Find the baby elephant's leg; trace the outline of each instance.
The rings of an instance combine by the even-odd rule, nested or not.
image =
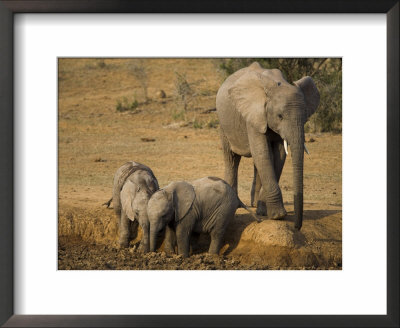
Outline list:
[[[207,251],[211,254],[216,254],[218,255],[222,245],[222,238],[220,234],[214,233],[214,230],[211,234],[211,242],[210,247]]]
[[[129,245],[130,228],[129,219],[125,213],[126,212],[122,210],[121,213],[119,231],[119,245],[122,247],[128,247]]]
[[[147,222],[143,222],[141,223],[142,233],[143,233],[139,248],[139,251],[145,253],[149,252],[150,247],[149,234],[149,223]]]
[[[129,235],[129,240],[135,240],[137,237],[138,233],[138,229],[139,225],[138,220],[133,220],[135,221],[129,220]]]
[[[210,245],[209,250],[208,252],[211,254],[217,254],[218,256],[221,247],[222,247],[223,232],[218,229],[213,229],[210,235],[211,235],[211,241]]]
[[[233,204],[226,203],[226,205],[221,208],[217,218],[216,219],[216,223],[212,230],[210,234],[211,237],[211,241],[209,249],[209,253],[214,254],[218,254],[222,246],[224,236],[227,226],[233,217],[237,207],[233,206]]]
[[[183,255],[186,259],[189,255],[190,243],[190,231],[186,228],[183,227],[183,225],[178,225],[176,229],[176,235],[178,250],[178,255]]]
[[[168,224],[166,227],[164,243],[164,251],[167,253],[171,254],[175,254],[175,250],[176,240],[175,232],[172,227],[171,228]]]
[[[210,234],[211,240],[211,241],[208,253],[212,254],[216,254],[218,255],[220,250],[222,246],[223,240],[224,235],[228,221],[226,218],[221,215],[217,220],[217,222]]]

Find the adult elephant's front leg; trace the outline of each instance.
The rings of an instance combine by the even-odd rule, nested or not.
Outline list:
[[[267,209],[269,219],[278,219],[283,218],[286,214],[283,204],[281,191],[278,184],[278,180],[276,175],[273,154],[273,150],[267,139],[267,135],[257,132],[249,123],[247,127],[251,154],[261,180],[262,188],[260,194],[259,203],[265,202]]]

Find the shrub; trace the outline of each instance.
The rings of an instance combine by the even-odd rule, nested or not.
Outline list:
[[[203,122],[199,121],[196,117],[193,122],[193,128],[196,129],[202,129],[203,127]]]
[[[139,102],[137,101],[135,95],[133,101],[129,101],[127,97],[123,97],[121,101],[121,99],[117,99],[116,109],[118,112],[133,111],[137,109],[139,105]]]
[[[129,70],[131,73],[137,80],[140,84],[142,88],[143,92],[144,101],[146,104],[149,100],[148,93],[148,70],[144,63],[144,61],[142,60],[136,61],[136,60],[132,63],[128,65]]]
[[[174,80],[175,87],[175,91],[176,95],[179,100],[183,105],[183,110],[186,111],[188,107],[188,103],[190,102],[192,97],[194,93],[191,87],[186,78],[186,75],[175,72],[175,82]]]
[[[177,121],[184,121],[185,119],[185,111],[183,110],[177,111],[179,110],[173,110],[171,114],[172,118]]]
[[[217,128],[219,125],[219,121],[218,119],[214,119],[210,118],[206,124],[207,128]]]
[[[100,68],[104,68],[106,67],[106,63],[105,63],[104,59],[101,59],[97,62],[97,66]]]

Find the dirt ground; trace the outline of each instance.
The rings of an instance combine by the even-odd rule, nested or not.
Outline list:
[[[310,156],[305,155],[304,178],[304,222],[300,232],[293,230],[293,207],[291,158],[288,156],[280,182],[287,214],[285,220],[275,221],[265,219],[259,224],[243,209],[239,209],[228,228],[220,256],[211,256],[206,253],[210,237],[201,235],[192,247],[192,256],[187,259],[165,254],[161,244],[158,252],[144,255],[135,251],[141,236],[140,228],[128,249],[119,249],[116,242],[118,237],[114,211],[101,205],[111,197],[113,175],[117,168],[130,159],[150,166],[162,187],[174,180],[192,180],[206,176],[223,177],[223,161],[219,137],[217,117],[214,111],[216,91],[224,78],[215,59],[59,59],[59,149],[59,210],[58,225],[59,241],[58,268],[70,270],[92,269],[96,270],[169,269],[180,270],[201,269],[341,269],[342,261],[342,140],[341,135],[322,133],[305,134]],[[239,197],[249,206],[253,167],[252,158],[242,158],[239,170]],[[176,96],[175,87],[176,72],[185,77],[192,91],[187,101],[187,110],[183,112],[183,102]],[[146,72],[145,81],[149,100],[145,101],[143,84],[135,75],[135,66]],[[118,104],[130,104],[136,101],[137,107],[124,112],[117,112]],[[165,92],[166,98],[160,98],[160,89]]]

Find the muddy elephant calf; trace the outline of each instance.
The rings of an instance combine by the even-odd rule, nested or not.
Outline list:
[[[112,201],[115,212],[119,219],[119,243],[121,247],[128,247],[130,240],[130,223],[136,220],[142,228],[143,234],[139,249],[144,252],[149,252],[149,223],[147,213],[147,203],[153,193],[159,189],[158,182],[150,168],[142,164],[132,161],[126,163],[117,170],[114,176],[114,181]]]
[[[173,236],[176,236],[176,241],[178,248],[178,253],[185,257],[189,257],[190,242],[190,238],[193,231],[199,233],[204,232],[209,233],[211,237],[211,243],[209,249],[209,253],[218,254],[221,248],[224,234],[229,221],[233,218],[236,211],[239,207],[247,208],[239,199],[236,192],[223,180],[214,177],[206,177],[194,181],[190,183],[184,181],[174,182],[153,194],[148,203],[147,210],[150,226],[150,251],[155,251],[158,232],[167,227],[165,244],[167,251],[173,250],[175,244]]]

